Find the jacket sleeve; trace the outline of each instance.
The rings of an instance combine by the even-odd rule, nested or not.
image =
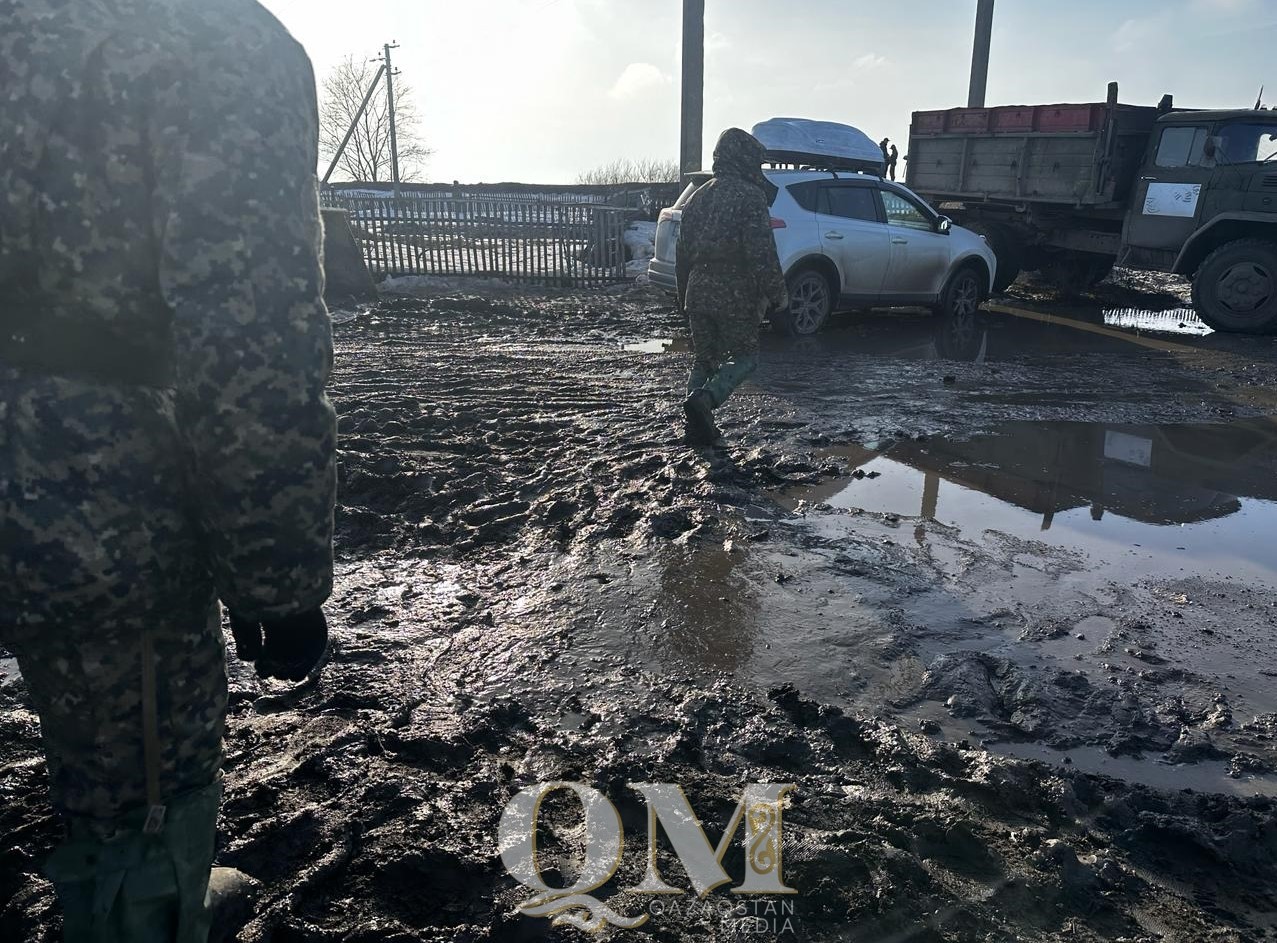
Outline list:
[[[741,235],[744,260],[750,271],[757,272],[757,289],[760,296],[776,306],[782,305],[787,298],[787,291],[780,265],[774,237],[771,227],[769,208],[760,193],[757,199],[742,201]]]
[[[322,299],[321,229],[316,188],[317,124],[314,79],[308,59],[290,39],[254,36],[255,44],[170,65],[173,74],[157,86],[152,133],[153,213],[161,292],[173,312],[177,419],[190,467],[192,498],[207,540],[209,561],[220,599],[250,619],[279,617],[319,606],[331,592],[333,510],[335,495],[335,414],[324,392],[332,365],[331,323]]]

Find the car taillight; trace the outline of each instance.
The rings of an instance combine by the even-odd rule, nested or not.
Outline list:
[[[787,228],[787,222],[781,218],[771,217],[770,222],[771,229],[782,229]]]

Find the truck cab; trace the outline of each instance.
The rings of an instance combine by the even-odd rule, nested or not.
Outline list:
[[[1175,110],[1168,94],[1157,107],[1119,104],[1117,83],[1110,83],[1105,102],[963,108],[914,113],[910,134],[908,185],[960,223],[983,234],[997,256],[998,290],[1008,286],[1021,269],[1038,270],[1068,291],[1091,287],[1116,264],[1185,275],[1192,280],[1194,304],[1201,319],[1218,330],[1246,333],[1277,333],[1277,110]]]
[[[1249,110],[1183,111],[1164,115],[1156,121],[1126,216],[1119,263],[1173,272],[1193,278],[1194,304],[1203,320],[1219,329],[1251,333],[1277,331],[1277,111]]]

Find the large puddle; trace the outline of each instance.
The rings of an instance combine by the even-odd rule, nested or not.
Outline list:
[[[848,463],[854,474],[790,492],[787,498],[943,523],[972,536],[992,530],[1086,554],[1093,564],[1107,563],[1119,568],[1122,578],[1192,574],[1229,576],[1277,584],[1277,556],[1272,553],[1273,534],[1277,532],[1277,422],[1259,420],[1226,424],[1188,425],[1103,425],[1079,422],[1009,423],[995,433],[964,440],[900,441],[878,451],[852,445],[828,451]]]

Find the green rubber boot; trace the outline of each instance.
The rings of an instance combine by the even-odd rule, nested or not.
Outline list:
[[[120,818],[110,838],[102,838],[103,829],[81,820],[71,821],[68,840],[56,849],[46,865],[46,873],[55,886],[64,914],[64,940],[68,943],[207,943],[210,915],[206,900],[214,848],[216,818],[221,795],[221,777],[214,783],[168,802],[161,829],[152,834],[143,831],[148,811],[143,809]]]

